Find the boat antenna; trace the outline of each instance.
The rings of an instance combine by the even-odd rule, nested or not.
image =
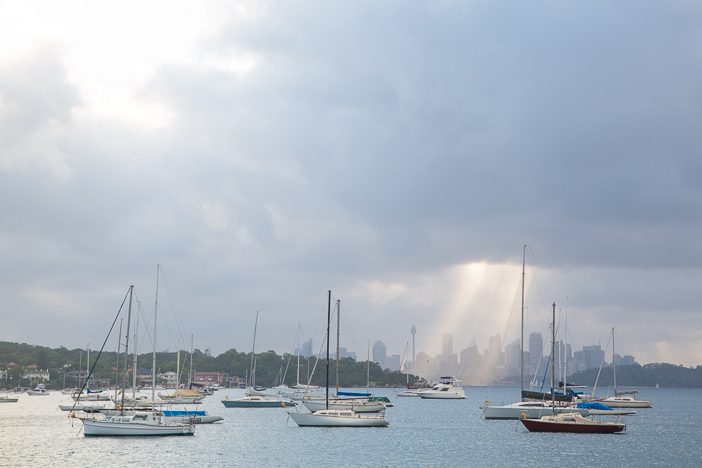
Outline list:
[[[521,389],[520,396],[523,401],[524,389],[524,301],[525,279],[525,268],[526,250],[527,246],[525,243],[523,246],[523,257],[521,289],[521,327],[520,350],[520,383]]]
[[[327,411],[329,408],[329,343],[330,329],[331,307],[331,290],[328,290],[328,316],[326,342],[327,340],[326,347],[326,391],[325,404]]]

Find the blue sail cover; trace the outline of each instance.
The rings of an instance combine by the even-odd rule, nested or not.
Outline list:
[[[362,397],[369,397],[370,395],[369,393],[353,392],[344,392],[340,391],[336,394],[339,396],[343,396]]]
[[[577,408],[586,409],[590,409],[605,410],[610,411],[613,409],[612,408],[608,406],[598,402],[583,402],[577,404]]]
[[[162,412],[164,416],[169,417],[181,417],[202,416],[206,416],[206,412],[199,410],[163,410]]]

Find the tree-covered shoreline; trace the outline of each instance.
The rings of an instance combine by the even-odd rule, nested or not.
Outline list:
[[[0,387],[29,386],[37,383],[20,377],[30,368],[49,369],[50,381],[46,383],[48,388],[61,388],[65,385],[70,387],[76,385],[78,369],[85,375],[87,352],[81,349],[51,348],[23,343],[0,342],[0,369],[8,369],[8,379],[0,382]],[[348,358],[341,358],[339,365],[340,385],[345,387],[366,386],[368,370],[371,386],[404,386],[407,378],[404,373],[382,369],[375,362],[358,361]],[[211,356],[197,349],[193,353],[192,372],[222,372],[231,377],[236,376],[243,378],[250,372],[251,354],[231,349],[217,356]],[[291,385],[296,383],[297,357],[287,353],[279,355],[273,351],[256,353],[256,384],[268,386],[280,383],[281,374],[285,374],[284,383]],[[118,357],[116,351],[103,351],[94,370],[93,378],[108,381],[112,384],[123,375],[116,371],[125,367],[124,356]],[[156,359],[157,374],[177,370],[177,352],[169,352],[157,352]],[[310,359],[300,357],[300,380],[306,383],[308,372],[312,373],[316,359],[313,355]],[[140,374],[152,372],[152,353],[139,354],[137,368]],[[311,384],[323,386],[325,378],[325,359],[318,359],[316,370],[312,376]],[[190,352],[181,350],[181,372],[187,374],[190,367]],[[335,385],[336,361],[331,361],[330,384]],[[90,351],[91,368],[98,356],[97,351]],[[126,367],[132,368],[132,355],[127,358]],[[417,378],[409,375],[410,384]],[[6,367],[12,362],[18,366]],[[188,379],[183,377],[182,384]]]

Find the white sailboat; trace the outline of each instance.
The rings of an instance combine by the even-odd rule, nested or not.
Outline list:
[[[382,411],[371,415],[363,415],[356,412],[352,409],[336,409],[330,408],[329,393],[329,343],[331,311],[331,289],[328,292],[328,314],[326,340],[327,353],[326,360],[326,389],[325,408],[314,411],[310,413],[290,412],[287,413],[299,427],[385,427],[390,424],[385,418]]]
[[[196,427],[190,422],[186,424],[179,419],[170,419],[157,412],[137,412],[128,415],[124,414],[124,405],[126,381],[126,357],[125,364],[124,381],[122,387],[122,403],[120,407],[120,415],[99,418],[95,417],[86,417],[80,418],[83,424],[83,429],[85,437],[100,436],[157,436],[180,435],[193,435]],[[129,287],[129,302],[127,328],[125,339],[125,357],[128,353],[129,337],[133,291],[133,286]],[[71,411],[71,416],[75,418],[75,413]]]
[[[520,401],[506,405],[493,405],[487,400],[483,403],[482,410],[485,419],[518,420],[523,413],[529,418],[537,418],[547,414],[551,414],[565,412],[576,412],[587,415],[589,410],[576,408],[572,405],[563,402],[544,400],[526,400],[524,397],[525,393],[524,386],[524,319],[525,275],[526,253],[527,244],[523,244],[523,256],[521,290],[521,324],[520,347]]]
[[[83,423],[84,436],[157,436],[180,435],[194,435],[195,427],[192,423],[184,424],[181,419],[175,420],[170,420],[157,413],[151,412],[139,412],[129,415],[110,416],[102,420],[86,418],[82,419]]]
[[[617,389],[616,368],[615,357],[615,330],[612,326],[612,359],[614,394],[613,396],[608,397],[601,401],[606,405],[613,408],[648,408],[652,407],[651,402],[646,400],[637,400],[635,396],[638,391],[619,392]]]

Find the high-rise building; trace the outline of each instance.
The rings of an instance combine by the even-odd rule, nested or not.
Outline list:
[[[585,370],[593,368],[599,367],[604,357],[604,353],[600,345],[592,345],[590,346],[583,346],[582,350]]]
[[[402,357],[398,354],[394,354],[392,355],[387,357],[386,360],[385,365],[384,367],[392,371],[395,371],[400,370],[401,358]]]
[[[489,364],[492,366],[500,366],[504,364],[504,354],[502,351],[501,338],[499,334],[489,338],[488,347],[488,353]]]
[[[372,353],[373,357],[373,361],[379,364],[383,369],[386,361],[387,352],[386,345],[380,341],[376,341],[373,345],[373,349]]]
[[[539,363],[543,356],[543,338],[541,334],[536,332],[529,335],[529,346],[528,350],[529,356],[529,363],[534,369],[537,368]]]
[[[511,376],[520,375],[520,340],[516,340],[506,345],[505,350],[505,361],[506,375]]]
[[[300,354],[302,357],[309,357],[313,355],[313,350],[312,339],[310,338],[309,340],[302,344],[302,346]]]
[[[442,354],[445,356],[452,354],[453,354],[453,338],[452,334],[448,333],[444,333],[442,337]]]

